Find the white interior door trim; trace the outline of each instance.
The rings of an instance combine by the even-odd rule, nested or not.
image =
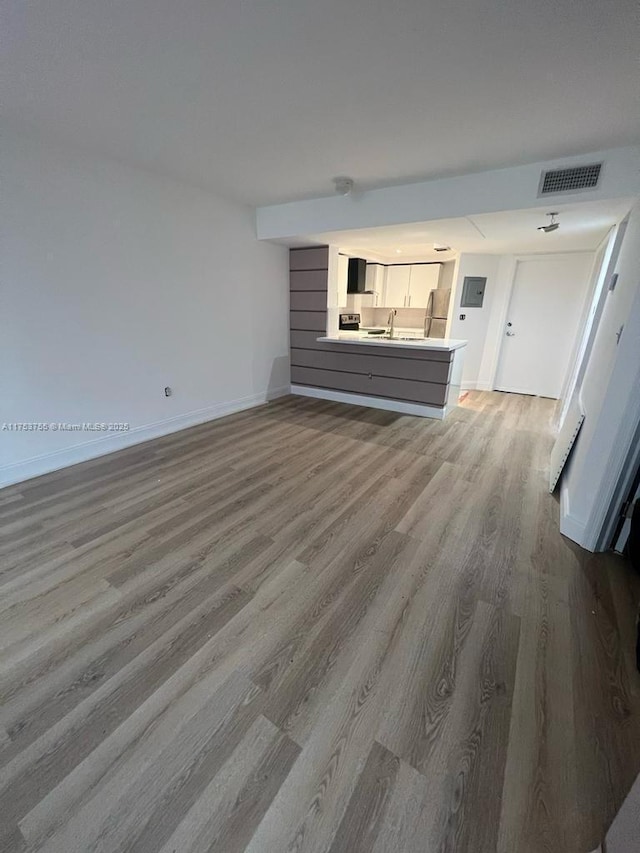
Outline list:
[[[527,256],[519,256],[509,255],[504,257],[505,267],[500,266],[499,271],[498,287],[501,287],[501,282],[506,280],[508,284],[504,294],[498,294],[497,298],[494,297],[494,305],[498,307],[497,315],[491,316],[487,337],[491,336],[493,342],[492,353],[488,375],[488,384],[489,390],[495,390],[497,376],[502,348],[504,341],[504,330],[507,318],[518,262]],[[485,341],[485,351],[488,345]]]
[[[503,301],[503,309],[501,313],[500,322],[497,331],[498,339],[496,349],[496,358],[493,366],[492,387],[495,391],[496,385],[497,377],[505,345],[506,336],[504,331],[511,304],[518,269],[522,262],[527,260],[527,256],[513,256],[513,264],[510,272],[508,288]]]

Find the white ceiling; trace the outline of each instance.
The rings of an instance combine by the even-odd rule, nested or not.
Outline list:
[[[174,176],[256,205],[331,193],[333,176],[350,174],[362,188],[547,159],[632,143],[640,137],[639,17],[636,0],[535,0],[402,0],[140,0],[8,0],[4,5],[4,115],[21,129]]]
[[[598,246],[613,225],[622,220],[635,201],[631,198],[575,204],[554,205],[552,209],[558,212],[559,230],[547,234],[536,230],[539,225],[548,224],[549,219],[543,210],[535,209],[482,214],[468,217],[311,235],[304,243],[315,242],[338,246],[343,253],[385,263],[400,263],[413,261],[448,260],[463,252],[487,254],[514,254],[592,250]],[[433,242],[452,247],[450,252],[434,252]]]

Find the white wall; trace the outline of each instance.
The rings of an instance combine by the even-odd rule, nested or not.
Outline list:
[[[125,434],[80,432],[0,432],[0,484],[19,480],[266,400],[288,388],[288,251],[284,247],[256,241],[253,210],[191,187],[109,161],[64,151],[19,137],[3,137],[4,206],[3,305],[0,320],[2,386],[0,422],[130,422],[132,432]],[[174,394],[167,399],[162,391],[169,384]]]
[[[584,333],[576,348],[575,359],[563,396],[564,403],[558,419],[559,425],[563,423],[575,390],[582,384],[600,320],[607,301],[609,284],[614,273],[626,231],[629,215],[624,220],[613,227],[597,253],[594,265],[594,273],[595,285],[588,306],[584,326]]]
[[[465,352],[462,381],[462,388],[488,388],[487,380],[479,386],[482,359],[487,341],[487,332],[494,302],[500,295],[498,291],[498,275],[500,256],[473,254],[462,254],[459,258],[456,281],[452,295],[451,322],[449,336],[455,339],[464,339],[468,341]],[[487,278],[484,301],[481,308],[462,308],[460,304],[462,296],[462,286],[465,276],[478,276]],[[460,314],[465,314],[465,320],[460,320]]]
[[[518,259],[535,259],[542,277],[545,273],[545,264],[550,271],[559,259],[570,260],[569,272],[576,276],[571,285],[582,293],[575,307],[575,325],[579,325],[590,284],[588,269],[592,262],[593,253],[580,252],[521,256],[506,255],[500,256],[464,253],[460,256],[453,299],[454,305],[450,337],[468,340],[463,371],[463,388],[490,390],[494,388],[512,288]],[[464,308],[460,306],[464,276],[481,276],[487,278],[483,308]],[[465,314],[465,320],[459,320],[460,314]],[[571,335],[576,337],[579,332]]]
[[[585,420],[562,481],[561,531],[585,547],[593,550],[618,480],[634,429],[640,416],[640,207],[636,207],[631,214],[615,269],[619,277],[615,290],[608,294],[584,376],[579,391],[585,412]],[[617,333],[624,324],[624,329],[618,344]]]

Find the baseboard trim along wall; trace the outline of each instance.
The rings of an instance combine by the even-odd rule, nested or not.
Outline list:
[[[561,483],[560,498],[560,533],[567,537],[582,547],[592,551],[586,544],[586,529],[584,523],[571,515],[570,509],[568,488],[564,479]]]
[[[291,394],[374,408],[405,414],[438,419],[443,419],[456,406],[443,408],[421,404],[399,401],[391,399],[373,397],[345,392],[291,384]]]
[[[493,390],[491,382],[481,381],[462,381],[461,386],[461,390],[470,390],[489,391]]]
[[[289,385],[234,400],[215,404],[211,406],[131,429],[126,432],[119,432],[16,463],[0,467],[0,488],[4,487],[105,455],[194,426],[263,404],[269,401],[290,393]]]

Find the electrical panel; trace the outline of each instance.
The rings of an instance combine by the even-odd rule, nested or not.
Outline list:
[[[487,277],[480,277],[466,276],[463,281],[462,295],[460,307],[469,308],[477,307],[482,308]]]

